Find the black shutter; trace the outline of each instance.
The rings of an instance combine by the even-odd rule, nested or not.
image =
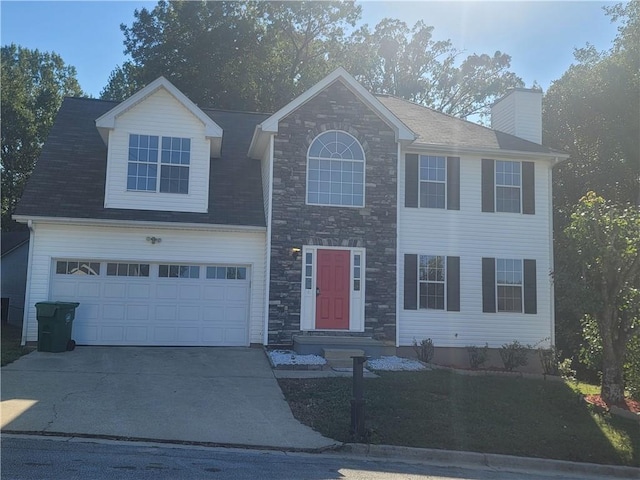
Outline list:
[[[524,313],[531,314],[537,314],[537,298],[536,265],[536,260],[530,260],[524,259]]]
[[[452,210],[460,210],[460,157],[447,157],[447,209]]]
[[[495,258],[482,258],[482,285],[483,307],[483,312],[496,312],[496,293],[495,270]]]
[[[418,301],[417,294],[418,268],[417,254],[404,254],[404,310],[417,310],[417,305]]]
[[[446,273],[447,295],[447,311],[460,311],[460,257],[448,256],[446,264]]]
[[[535,166],[534,162],[522,162],[522,190],[523,214],[535,214]]]
[[[495,179],[494,172],[494,161],[490,159],[482,159],[482,171],[481,175],[482,193],[482,212],[494,212],[495,207],[494,206],[495,202],[494,197],[494,183]]]
[[[419,175],[418,154],[406,154],[405,169],[405,207],[418,208],[419,188]]]

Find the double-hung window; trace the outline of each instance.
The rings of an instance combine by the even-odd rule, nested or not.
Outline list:
[[[128,191],[149,191],[154,192],[188,194],[189,188],[189,176],[191,141],[187,138],[131,134],[129,138],[127,185]],[[160,177],[158,182],[158,172]]]
[[[328,131],[321,134],[311,143],[308,153],[307,184],[307,204],[319,205],[364,207],[364,179],[365,161],[364,152],[358,140],[346,132],[340,131]]]
[[[520,162],[510,161],[495,161],[495,168],[496,208],[496,212],[505,212],[520,213],[521,209],[521,166]]]
[[[444,209],[446,200],[446,158],[439,156],[428,156],[420,155],[420,207],[425,208],[439,208]]]
[[[496,259],[496,274],[497,296],[497,312],[522,312],[523,276],[522,261],[518,259]]]
[[[445,310],[445,257],[439,256],[420,255],[419,263],[419,308],[424,309],[430,309]]]

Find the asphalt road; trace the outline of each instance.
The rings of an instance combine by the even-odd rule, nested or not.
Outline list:
[[[316,454],[285,453],[281,452],[150,444],[127,442],[98,441],[3,435],[1,439],[1,478],[6,480],[57,479],[63,480],[142,479],[227,479],[231,480],[250,479],[288,479],[331,480],[335,479],[368,480],[388,479],[475,480],[532,480],[585,478],[583,474],[579,477],[558,476],[558,472],[511,472],[485,468],[464,468],[385,460],[376,460],[330,453]]]

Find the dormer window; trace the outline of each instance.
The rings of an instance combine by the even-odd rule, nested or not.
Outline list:
[[[163,137],[147,135],[130,134],[129,139],[127,190],[132,191],[149,191],[154,192],[188,194],[189,188],[189,168],[190,162],[191,140],[187,138],[171,137]],[[160,167],[160,180],[158,183],[158,167]]]

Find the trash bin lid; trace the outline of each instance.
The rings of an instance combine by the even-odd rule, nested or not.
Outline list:
[[[51,317],[55,316],[56,311],[58,307],[57,302],[39,302],[35,304],[37,311],[37,316]]]
[[[77,308],[80,304],[77,302],[55,302],[55,304],[59,307],[69,309],[73,309]]]

